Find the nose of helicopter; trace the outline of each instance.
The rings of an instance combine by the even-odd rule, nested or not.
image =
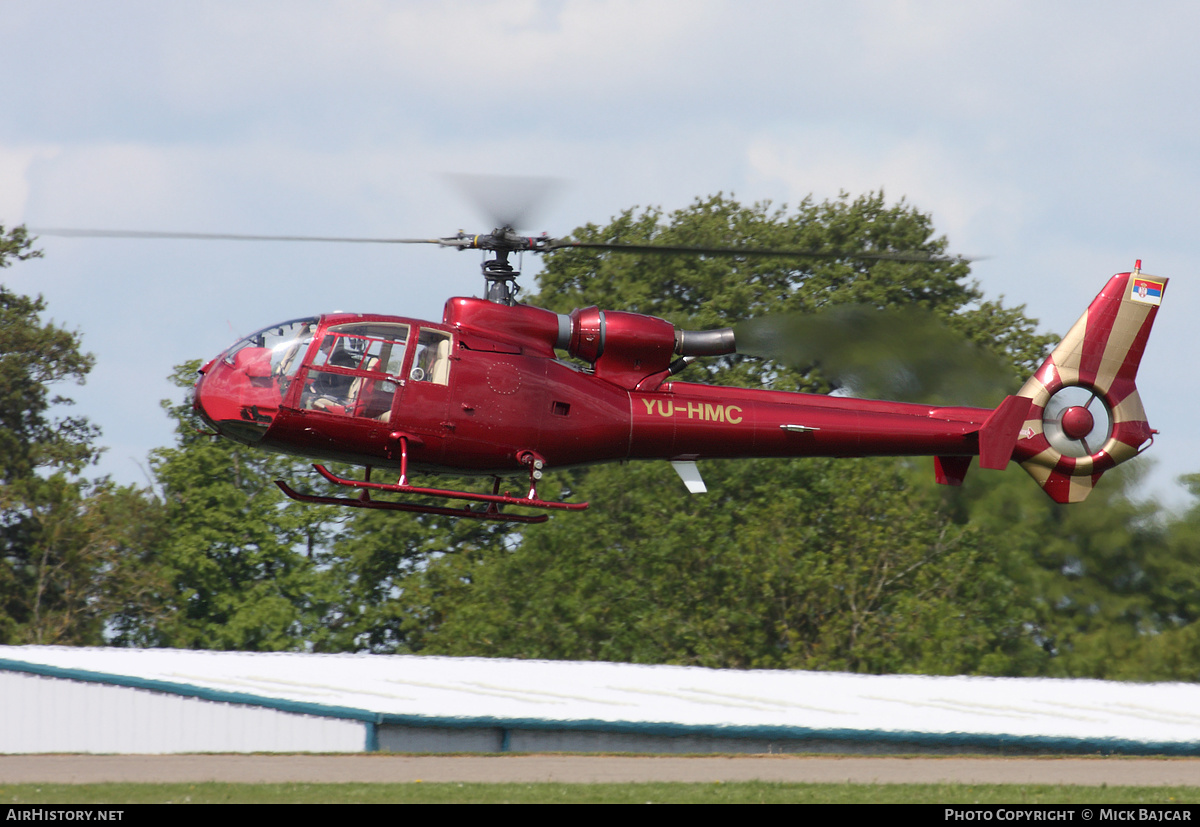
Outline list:
[[[193,389],[193,408],[208,425],[221,435],[246,445],[258,445],[263,439],[279,411],[282,400],[304,356],[319,322],[319,317],[308,317],[270,326],[240,340],[200,369],[200,376]]]
[[[261,441],[272,421],[276,407],[267,408],[260,403],[268,400],[251,399],[253,386],[247,386],[243,369],[228,364],[217,358],[200,369],[200,376],[191,392],[192,408],[206,424],[221,435],[240,443],[254,446]]]
[[[216,360],[212,360],[199,370],[199,375],[195,383],[187,395],[186,401],[197,415],[210,427],[219,433],[221,429],[216,421],[209,412],[205,404],[206,396],[204,389],[206,374],[212,367]]]

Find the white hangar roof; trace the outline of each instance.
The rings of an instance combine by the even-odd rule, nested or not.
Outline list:
[[[0,752],[358,751],[382,748],[439,751],[427,741],[404,740],[395,733],[500,733],[476,740],[479,749],[581,748],[580,743],[632,746],[628,738],[650,738],[660,745],[683,737],[695,749],[696,738],[751,744],[790,744],[796,752],[814,744],[875,745],[903,752],[922,747],[950,750],[1006,749],[1200,754],[1200,686],[1188,684],[1141,684],[1080,680],[865,675],[790,671],[747,671],[606,663],[368,655],[320,655],[26,646],[0,648]],[[609,741],[562,740],[570,734],[607,734]],[[459,739],[457,749],[473,749]]]

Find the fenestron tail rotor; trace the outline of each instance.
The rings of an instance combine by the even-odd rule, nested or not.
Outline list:
[[[1080,386],[1068,386],[1060,389],[1050,397],[1043,414],[1043,431],[1050,445],[1064,456],[1076,458],[1088,457],[1100,451],[1112,434],[1114,421],[1112,414],[1103,398],[1095,390]]]
[[[1136,374],[1168,280],[1141,273],[1139,260],[1132,271],[1113,276],[1041,367],[1025,384],[1018,395],[1031,400],[1030,414],[1016,447],[1015,457],[1053,500],[1063,503],[1084,501],[1103,472],[1138,455],[1157,433],[1150,428],[1136,385]]]

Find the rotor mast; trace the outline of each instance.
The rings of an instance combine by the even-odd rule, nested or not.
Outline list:
[[[483,261],[481,265],[482,274],[485,280],[485,296],[488,301],[509,306],[515,305],[515,295],[519,288],[516,283],[516,278],[520,275],[520,271],[514,269],[508,260],[510,250],[496,250],[494,258]]]
[[[510,226],[494,228],[491,233],[483,235],[471,235],[460,231],[455,237],[438,240],[441,244],[462,249],[478,249],[494,253],[494,257],[482,262],[481,269],[485,282],[485,295],[488,301],[510,306],[515,305],[518,288],[516,280],[521,274],[509,262],[510,253],[523,251],[544,252],[551,249],[554,240],[544,233],[539,237],[521,236]]]

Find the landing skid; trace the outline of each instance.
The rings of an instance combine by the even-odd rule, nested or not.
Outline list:
[[[508,522],[535,523],[546,522],[550,515],[523,515],[502,513],[496,504],[489,504],[484,511],[473,511],[469,505],[461,508],[444,507],[412,503],[373,500],[367,491],[363,491],[357,498],[345,497],[333,497],[302,494],[297,492],[281,480],[276,480],[276,484],[290,498],[301,502],[387,510],[391,510],[433,514],[455,517]]]
[[[403,511],[506,522],[539,523],[549,519],[549,515],[529,515],[502,513],[500,507],[504,505],[543,509],[576,511],[586,509],[589,503],[546,502],[537,495],[536,483],[541,477],[542,461],[531,453],[521,459],[531,467],[529,490],[525,497],[517,497],[500,493],[500,479],[496,477],[492,494],[488,494],[413,486],[407,483],[407,439],[401,439],[401,472],[398,482],[393,484],[370,481],[371,467],[367,467],[366,480],[353,480],[341,477],[319,464],[313,466],[316,471],[332,483],[361,490],[357,498],[331,497],[298,493],[282,480],[276,480],[276,484],[288,497],[301,502],[342,505],[353,507]],[[476,510],[468,504],[461,508],[413,503],[373,500],[370,494],[371,490],[444,498],[485,504],[484,508]]]

